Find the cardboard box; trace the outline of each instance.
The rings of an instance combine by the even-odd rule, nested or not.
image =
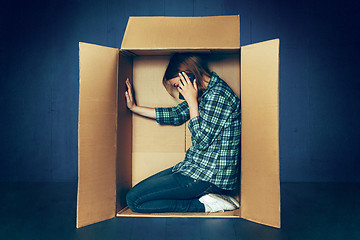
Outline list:
[[[130,17],[122,43],[121,49],[112,48],[84,43],[79,43],[80,68],[78,149],[79,153],[77,223],[77,228],[118,216],[182,217],[241,218],[279,228],[280,222],[279,140],[278,93],[279,44],[278,39],[240,47],[240,27],[239,16],[216,16],[214,17]],[[142,106],[176,106],[181,100],[172,98],[162,85],[162,77],[172,52],[204,52],[211,53],[210,68],[229,84],[236,94],[241,98],[242,112],[241,161],[241,185],[236,195],[241,203],[240,209],[219,213],[188,213],[142,214],[134,213],[127,208],[125,197],[130,188],[143,179],[159,171],[170,167],[183,160],[186,150],[191,143],[187,124],[176,126],[158,125],[156,121],[133,115],[126,107],[124,94],[126,77],[133,80],[137,103]]]

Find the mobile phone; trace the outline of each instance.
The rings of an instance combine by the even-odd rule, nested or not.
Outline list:
[[[194,74],[190,72],[186,72],[186,74],[189,78],[191,82],[192,84],[195,78],[195,75]],[[184,100],[185,100],[182,94],[180,92],[179,94],[179,99]]]

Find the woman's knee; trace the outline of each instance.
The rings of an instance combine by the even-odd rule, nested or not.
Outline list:
[[[140,210],[142,204],[147,201],[151,201],[156,194],[156,192],[162,191],[163,190],[161,186],[158,186],[162,183],[167,181],[168,176],[172,175],[172,170],[173,169],[169,168],[150,177],[142,181],[136,185],[127,193],[126,198],[127,203],[129,208],[134,212],[141,212],[141,208]]]
[[[132,188],[127,194],[126,197],[127,204],[130,209],[134,212],[137,212],[138,208],[137,199],[138,198],[135,192],[135,190],[134,192]]]

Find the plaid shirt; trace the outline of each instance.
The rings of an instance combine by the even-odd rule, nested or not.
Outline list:
[[[199,102],[199,116],[192,118],[189,122],[188,126],[191,133],[192,146],[186,152],[185,159],[173,167],[173,171],[181,173],[192,178],[210,182],[222,189],[228,190],[232,190],[236,188],[237,180],[241,128],[240,111],[240,100],[227,84],[214,73],[212,73],[211,79]],[[179,125],[189,120],[190,116],[188,104],[185,100],[176,107],[168,108],[155,108],[157,122],[163,124]]]

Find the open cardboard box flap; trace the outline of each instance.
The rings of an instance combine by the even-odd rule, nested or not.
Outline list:
[[[198,17],[130,17],[126,29],[121,47],[122,50],[150,50],[169,49],[178,50],[201,49],[240,49],[240,26],[239,15],[233,16]]]
[[[79,98],[79,150],[77,228],[114,217],[118,214],[127,216],[125,196],[133,184],[132,173],[133,163],[133,121],[136,120],[126,108],[124,99],[125,85],[118,83],[119,79],[133,78],[135,67],[134,58],[143,55],[157,55],[161,53],[190,50],[225,50],[237,50],[237,75],[241,84],[236,91],[241,96],[242,116],[240,209],[226,214],[198,214],[194,213],[168,214],[152,214],[144,216],[187,217],[239,217],[270,226],[280,227],[279,141],[278,137],[279,123],[278,85],[279,43],[278,39],[240,47],[239,16],[218,16],[214,17],[130,17],[121,49],[112,48],[84,43],[79,43],[80,73]],[[180,33],[185,31],[191,35],[202,34],[202,38],[191,37]],[[131,213],[132,217],[145,215]]]

